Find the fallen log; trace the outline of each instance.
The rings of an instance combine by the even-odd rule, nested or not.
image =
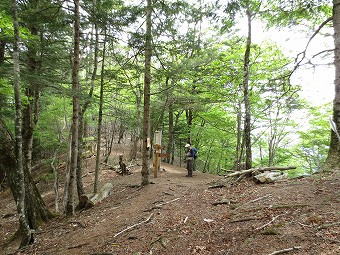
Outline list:
[[[88,194],[85,194],[81,195],[79,200],[80,200],[79,202],[85,206],[88,201],[95,195],[91,193]]]
[[[271,172],[267,171],[265,172],[264,172],[254,176],[254,178],[255,182],[260,183],[273,183],[273,182],[285,179],[287,179],[288,175],[289,174],[279,171],[275,171]]]
[[[82,204],[83,208],[87,209],[91,208],[96,204],[100,202],[105,198],[109,196],[113,187],[113,184],[111,183],[105,183],[98,193],[94,194],[83,194],[80,198],[80,204]]]
[[[295,169],[297,168],[294,166],[288,166],[286,167],[265,167],[253,168],[245,170],[238,171],[227,175],[224,177],[229,177],[238,176],[244,174],[253,173],[251,172],[257,171],[261,172],[275,170],[279,170],[281,171]]]

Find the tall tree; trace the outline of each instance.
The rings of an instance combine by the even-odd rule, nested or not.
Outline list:
[[[96,0],[93,0],[93,7],[91,13],[91,15],[93,18],[94,33],[95,41],[93,46],[89,46],[94,48],[93,67],[91,78],[91,82],[90,89],[88,94],[85,98],[85,100],[82,106],[79,110],[79,117],[78,140],[78,147],[77,170],[77,184],[78,198],[80,198],[84,193],[83,183],[82,178],[83,173],[82,168],[83,137],[84,135],[85,122],[84,120],[85,114],[92,100],[95,82],[97,75],[98,64],[99,44],[99,30],[97,17],[97,9],[100,4],[100,0],[98,6]],[[94,185],[94,192],[97,193],[98,179],[96,178]],[[97,153],[96,157],[101,157]],[[100,143],[99,144],[99,151],[100,153]],[[97,150],[98,152],[98,147]]]
[[[340,167],[340,142],[339,138],[340,130],[340,0],[333,0],[333,16],[334,38],[334,43],[335,47],[334,52],[335,78],[334,82],[335,88],[335,95],[333,103],[333,115],[332,120],[334,121],[336,128],[334,131],[332,129],[331,136],[330,144],[327,161],[326,159],[327,164],[336,167],[338,170]]]
[[[150,150],[149,146],[150,130],[150,95],[151,73],[151,64],[152,48],[151,44],[152,40],[152,33],[151,29],[152,25],[151,17],[152,13],[152,0],[147,0],[146,13],[146,24],[145,47],[145,62],[144,85],[144,106],[143,129],[143,153],[142,176],[142,180],[141,184],[144,186],[149,184],[149,171],[150,173],[149,156]]]
[[[71,149],[70,147],[71,155],[69,171],[69,181],[68,187],[64,187],[67,189],[67,199],[65,211],[65,214],[69,216],[74,214],[75,210],[75,199],[76,177],[77,166],[78,144],[79,113],[80,104],[79,95],[79,76],[80,54],[80,27],[79,4],[79,0],[74,0],[74,42],[73,55],[72,78],[72,90],[73,112],[72,118],[71,137]]]
[[[250,169],[252,166],[252,160],[251,137],[251,113],[250,109],[249,88],[250,63],[250,56],[252,32],[252,15],[250,7],[249,1],[246,1],[246,7],[247,25],[248,33],[246,43],[246,48],[244,58],[243,81],[244,104],[245,108],[244,132],[245,155],[246,157],[246,169]]]
[[[106,40],[107,36],[106,33],[106,29],[104,29],[104,41],[102,57],[101,72],[100,88],[99,107],[98,116],[97,137],[97,148],[96,157],[95,176],[94,189],[94,193],[97,193],[98,188],[100,164],[101,154],[100,155],[101,144],[102,138],[101,140],[102,122],[103,116],[104,86],[104,80],[105,64],[106,44]]]
[[[26,208],[25,197],[25,181],[23,165],[22,128],[22,112],[21,103],[20,80],[20,71],[19,48],[19,27],[17,11],[17,7],[16,0],[12,0],[13,23],[14,29],[13,54],[13,58],[14,70],[13,69],[14,83],[15,107],[16,108],[15,121],[15,146],[16,168],[16,172],[17,173],[13,174],[14,179],[12,179],[12,188],[16,189],[12,191],[18,194],[16,201],[19,220],[20,228],[21,242],[20,246],[23,247],[33,243],[34,239],[33,236],[33,232],[30,228],[25,212]]]

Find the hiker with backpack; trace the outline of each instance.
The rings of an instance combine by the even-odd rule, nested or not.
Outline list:
[[[192,148],[190,144],[186,144],[185,146],[186,150],[185,151],[187,167],[186,167],[188,172],[187,177],[192,177],[192,174],[195,169],[195,160],[197,157],[197,150],[196,148]]]

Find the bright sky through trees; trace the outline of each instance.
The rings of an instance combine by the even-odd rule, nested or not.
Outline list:
[[[328,53],[327,57],[323,58],[317,56],[313,58],[314,55],[326,50],[330,50],[334,48],[333,37],[331,36],[332,32],[332,28],[324,29],[321,31],[323,35],[318,35],[313,39],[309,45],[306,56],[307,60],[303,62],[307,65],[299,67],[292,77],[292,83],[295,84],[301,85],[303,89],[299,95],[314,105],[320,105],[329,102],[331,103],[334,98],[334,76],[333,53]],[[295,59],[300,52],[304,51],[310,37],[313,32],[299,31],[295,28],[288,28],[279,30],[271,29],[266,32],[261,22],[254,22],[253,28],[254,30],[254,34],[253,39],[255,43],[271,40],[281,46],[284,53]],[[313,65],[307,63],[309,59]],[[329,36],[325,36],[326,33]]]

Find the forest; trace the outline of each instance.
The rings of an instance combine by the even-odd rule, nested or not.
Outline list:
[[[118,165],[118,156],[112,154],[115,144],[126,144],[124,155],[126,163],[141,159],[140,186],[148,186],[152,165],[152,149],[155,131],[162,132],[162,161],[171,165],[183,167],[184,147],[187,142],[198,149],[197,171],[222,177],[232,171],[264,167],[296,166],[288,172],[290,177],[308,176],[313,174],[339,171],[340,113],[340,51],[339,44],[340,18],[340,4],[338,0],[293,0],[232,0],[228,1],[208,0],[148,0],[144,1],[100,0],[1,0],[0,8],[0,192],[9,188],[16,203],[21,248],[34,243],[35,232],[41,223],[53,218],[55,213],[71,217],[84,208],[80,198],[86,193],[83,182],[85,160],[94,157],[93,171],[94,175],[92,194],[97,194],[101,186],[101,167]],[[301,68],[312,69],[322,65],[331,65],[335,67],[334,83],[335,93],[334,101],[316,106],[301,97],[302,85],[291,78]],[[273,40],[256,43],[254,37],[271,29],[284,30],[304,35],[306,39],[304,49],[293,57],[287,55],[282,47]],[[55,204],[52,212],[45,202],[36,186],[35,173],[39,169],[48,169],[45,175],[54,185]],[[309,47],[315,36],[332,37],[334,48],[323,48],[318,52],[309,53]],[[254,24],[262,23],[264,31],[254,30]],[[65,172],[59,172],[61,165],[65,167]]]

